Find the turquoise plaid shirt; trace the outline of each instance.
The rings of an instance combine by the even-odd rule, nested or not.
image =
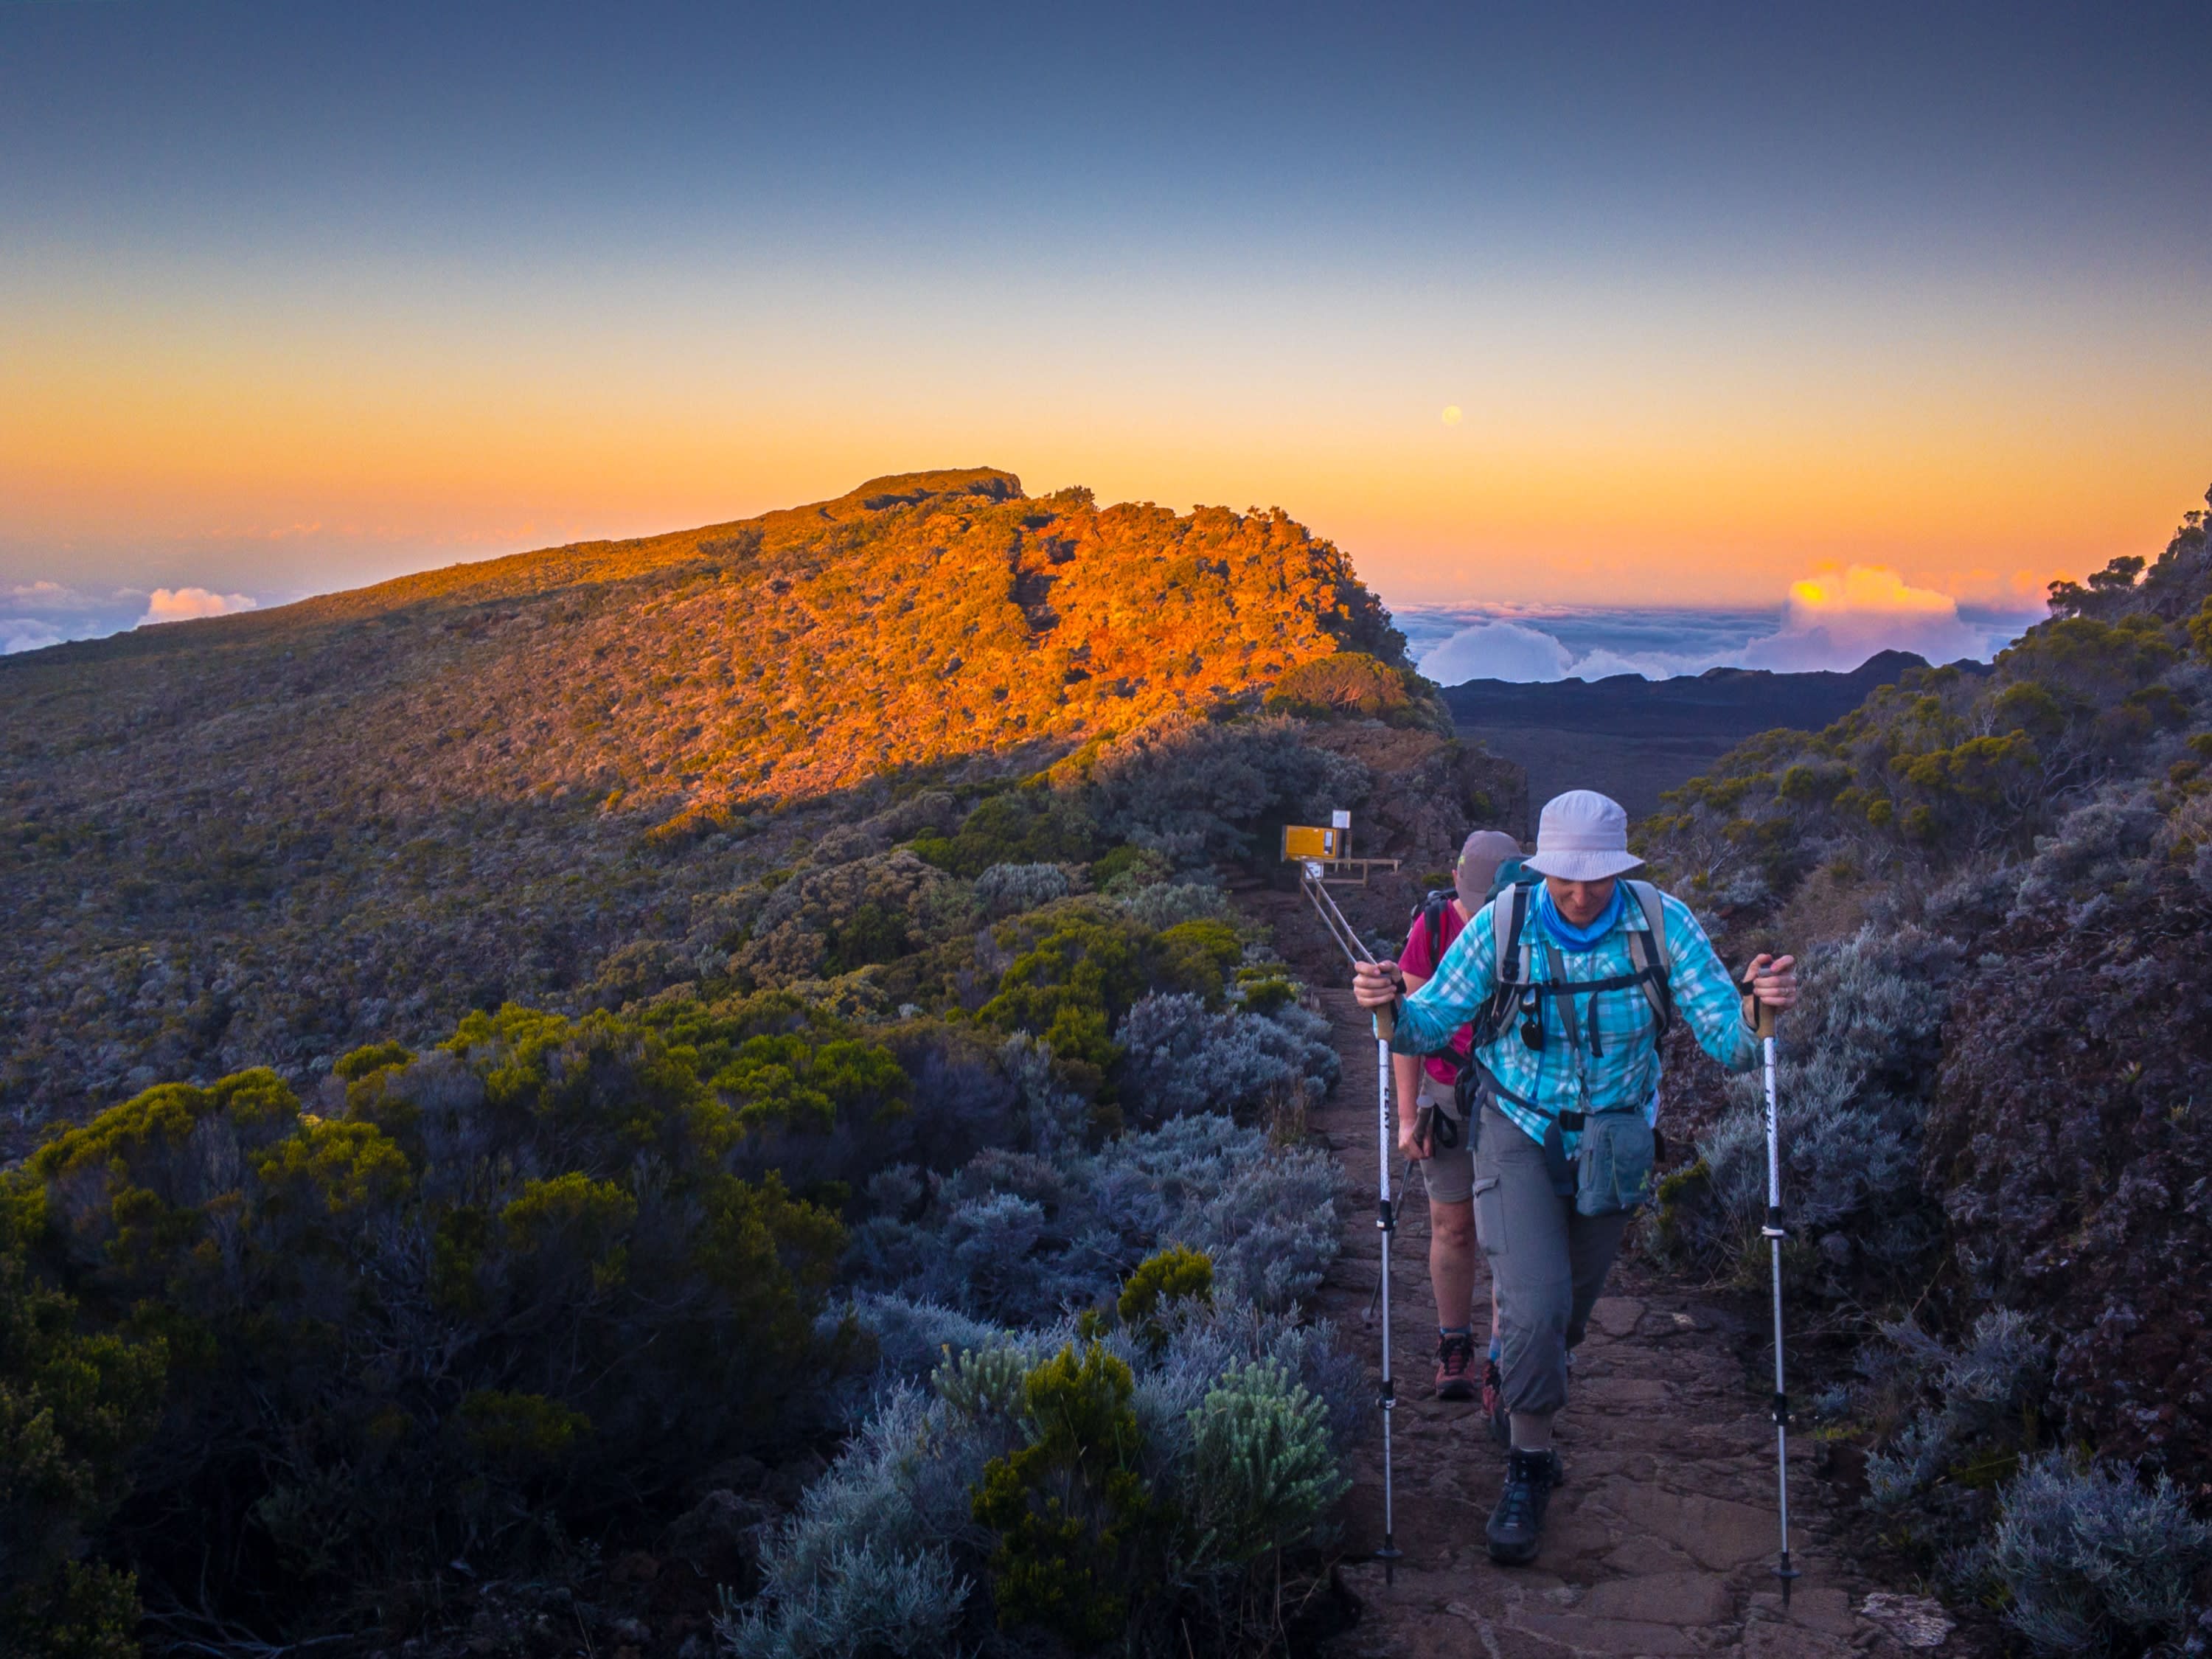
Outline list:
[[[1540,1110],[1498,1097],[1497,1106],[1534,1139],[1542,1141],[1550,1115],[1563,1110],[1597,1112],[1644,1108],[1655,1098],[1661,1064],[1650,1005],[1642,990],[1633,985],[1573,1000],[1583,1040],[1572,1042],[1565,1026],[1565,999],[1541,998],[1545,1041],[1542,1051],[1532,1051],[1522,1038],[1519,1010],[1496,1041],[1475,1049],[1474,1058],[1504,1089]],[[1749,1070],[1759,1060],[1758,1039],[1742,1016],[1742,988],[1733,981],[1690,908],[1662,893],[1672,993],[1678,1017],[1686,1020],[1704,1049],[1729,1071]],[[1424,1054],[1445,1049],[1453,1033],[1486,1006],[1498,979],[1492,907],[1486,905],[1447,950],[1433,976],[1401,1003],[1392,1046],[1397,1052]],[[1635,971],[1626,940],[1629,929],[1649,930],[1634,898],[1625,895],[1620,921],[1597,945],[1585,951],[1559,953],[1567,983],[1627,976]],[[1532,978],[1551,983],[1553,972],[1533,894],[1523,934],[1534,947]],[[1586,1033],[1593,1001],[1602,1054],[1590,1054]]]

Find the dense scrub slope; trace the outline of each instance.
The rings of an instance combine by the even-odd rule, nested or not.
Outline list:
[[[1820,732],[1769,732],[1675,793],[1646,830],[1649,849],[1680,887],[1729,915],[1729,948],[1808,947],[1807,1006],[1786,1033],[1784,1092],[1790,1204],[1799,1225],[1791,1281],[1861,1339],[1856,1379],[1823,1397],[1830,1432],[1868,1447],[1869,1498],[1887,1530],[1960,1597],[1989,1597],[2039,1650],[2137,1654],[2164,1642],[2210,1644],[2212,1528],[2186,1512],[2212,1492],[2212,1340],[2200,1269],[2212,1247],[2212,555],[2203,513],[2192,511],[2157,561],[2121,557],[2082,585],[2055,585],[2051,614],[1983,673],[1915,672]],[[1745,1086],[1680,1101],[1698,1128],[1692,1161],[1668,1183],[1661,1244],[1710,1265],[1755,1266],[1762,1154],[1753,1094]]]
[[[1358,1366],[1304,1310],[1340,1238],[1340,1176],[1302,1125],[1336,1071],[1325,1021],[1221,883],[1223,865],[1267,863],[1280,822],[1350,807],[1364,851],[1439,845],[1519,808],[1516,774],[1459,742],[1340,556],[1281,519],[1028,501],[1002,473],[888,479],[825,507],[629,548],[572,550],[430,576],[227,625],[60,651],[0,677],[0,696],[41,718],[8,777],[5,1076],[24,1159],[0,1170],[0,1652],[62,1659],[179,1652],[746,1654],[1273,1651],[1283,1613],[1328,1584],[1327,1520],[1365,1409]]]
[[[372,1037],[434,1036],[465,1011],[514,998],[584,1004],[609,957],[647,939],[726,954],[747,922],[704,908],[822,832],[921,789],[1030,771],[1085,744],[1213,711],[1253,710],[1269,685],[1304,666],[1313,698],[1403,720],[1433,717],[1403,672],[1402,643],[1340,553],[1280,514],[1096,506],[1081,489],[1033,500],[1008,473],[982,470],[881,477],[837,500],[667,537],[562,548],[420,575],[261,614],[180,624],[0,662],[0,1113],[21,1123],[146,1085],[267,1062],[297,1075]]]

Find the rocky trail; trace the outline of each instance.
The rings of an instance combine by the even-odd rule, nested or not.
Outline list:
[[[1395,1413],[1395,1583],[1373,1556],[1383,1528],[1381,1435],[1363,1445],[1346,1510],[1347,1559],[1340,1577],[1362,1608],[1356,1625],[1328,1646],[1338,1659],[1485,1654],[1490,1659],[1567,1659],[1568,1656],[1731,1654],[1832,1659],[1936,1647],[1945,1638],[1933,1603],[1882,1595],[1839,1555],[1823,1490],[1811,1476],[1811,1434],[1790,1437],[1793,1560],[1802,1571],[1785,1605],[1774,1570],[1778,1541],[1773,1431],[1757,1368],[1771,1363],[1765,1337],[1727,1297],[1673,1283],[1629,1260],[1619,1265],[1577,1358],[1570,1402],[1557,1427],[1567,1480],[1553,1495],[1539,1560],[1529,1568],[1502,1569],[1487,1560],[1482,1529],[1499,1488],[1503,1456],[1486,1438],[1479,1406],[1433,1398],[1434,1306],[1428,1283],[1426,1207],[1418,1175],[1402,1205],[1392,1258],[1392,1333],[1399,1403]],[[1274,929],[1278,946],[1307,976],[1333,1024],[1343,1081],[1309,1124],[1345,1162],[1352,1188],[1343,1253],[1323,1286],[1317,1310],[1376,1357],[1380,1335],[1370,1311],[1377,1275],[1376,1049],[1370,1024],[1353,1004],[1324,935],[1297,894],[1248,886],[1238,900]],[[1478,1337],[1488,1298],[1487,1278],[1477,1279]]]

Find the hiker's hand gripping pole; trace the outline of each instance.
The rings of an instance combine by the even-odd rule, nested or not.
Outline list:
[[[1390,1261],[1395,1221],[1390,1172],[1394,1136],[1390,1039],[1395,1028],[1393,1010],[1404,982],[1395,963],[1379,963],[1358,936],[1324,885],[1322,866],[1310,861],[1301,866],[1302,886],[1334,939],[1352,963],[1356,994],[1374,1017],[1378,1075],[1378,1228],[1381,1233],[1380,1273],[1377,1289],[1381,1337],[1381,1373],[1377,1402],[1382,1420],[1384,1529],[1382,1543],[1376,1554],[1385,1565],[1386,1583],[1395,1584],[1395,1565],[1402,1554],[1395,1545],[1392,1424],[1395,1403],[1391,1344]],[[1380,1005],[1368,1005],[1368,994],[1383,994]]]
[[[1766,1219],[1761,1231],[1769,1243],[1774,1332],[1774,1386],[1771,1411],[1777,1432],[1778,1478],[1780,1551],[1776,1573],[1783,1581],[1784,1601],[1788,1599],[1790,1583],[1798,1574],[1790,1559],[1787,1476],[1787,1435],[1789,1408],[1785,1389],[1782,1280],[1782,1248],[1787,1234],[1781,1207],[1777,1071],[1777,1038],[1781,1004],[1759,993],[1758,988],[1765,958],[1753,964],[1753,992],[1751,999],[1755,1033],[1761,1042],[1765,1089],[1765,1134],[1767,1164]],[[1794,1001],[1794,975],[1788,984],[1789,1001]],[[1790,959],[1784,957],[1780,965],[1786,973]]]

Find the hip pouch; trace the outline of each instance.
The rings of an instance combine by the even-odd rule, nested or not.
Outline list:
[[[1656,1133],[1640,1109],[1592,1115],[1585,1118],[1577,1153],[1576,1211],[1595,1217],[1639,1210],[1649,1197],[1656,1154]]]

